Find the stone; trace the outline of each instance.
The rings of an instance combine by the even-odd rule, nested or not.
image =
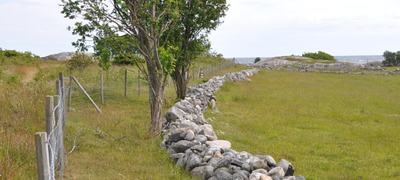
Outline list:
[[[194,140],[195,136],[194,132],[191,130],[190,130],[186,131],[186,133],[184,139],[190,141]]]
[[[271,177],[270,177],[265,174],[260,173],[256,172],[252,172],[249,177],[249,180],[272,180]]]
[[[233,179],[234,180],[247,180],[249,179],[248,175],[249,177],[249,173],[246,171],[239,171],[235,173],[234,173],[232,177]]]
[[[295,169],[293,165],[288,161],[284,159],[282,159],[278,164],[279,167],[282,167],[285,173],[284,177],[285,176],[293,176],[294,174]]]
[[[195,138],[195,140],[201,143],[205,143],[207,141],[207,137],[203,135],[197,135]]]
[[[217,169],[223,167],[229,167],[229,166],[231,163],[232,159],[229,157],[223,157],[223,158],[219,160],[216,164],[215,168]]]
[[[267,175],[268,173],[268,171],[264,169],[257,169],[251,172],[255,173],[259,173]]]
[[[171,147],[174,151],[178,153],[182,153],[186,151],[188,149],[194,145],[195,144],[190,141],[184,140],[180,140],[182,141],[179,141],[175,143],[172,144]]]
[[[230,175],[229,169],[225,168],[218,168],[220,169],[216,169],[214,173],[216,178],[219,180],[232,180],[233,177],[231,173]]]
[[[200,167],[195,167],[191,172],[192,176],[199,177],[202,179],[206,179],[210,178],[213,174],[214,168],[211,166],[198,166]]]
[[[251,167],[250,164],[246,163],[242,163],[244,164],[241,166],[242,169],[247,171],[250,172],[251,171]]]
[[[279,167],[276,167],[272,169],[268,172],[268,175],[273,176],[284,177],[285,175],[285,173],[282,167],[278,166]]]
[[[209,141],[212,141],[217,140],[217,137],[211,125],[209,124],[203,124],[205,125],[201,125],[200,127],[201,131],[200,129],[200,134],[205,135]]]
[[[231,148],[231,143],[229,141],[223,140],[216,140],[212,141],[208,141],[205,143],[211,147],[215,147],[223,149],[228,148],[226,149]]]
[[[186,135],[186,132],[189,130],[186,128],[177,128],[179,129],[174,129],[169,133],[168,140],[170,142],[176,142],[181,140],[185,140],[184,139]]]
[[[258,158],[253,158],[252,160],[251,158],[249,165],[250,163],[251,169],[255,170],[256,169],[264,169],[268,170],[270,169],[266,161],[262,160]]]
[[[175,154],[171,154],[171,157],[174,161],[175,162],[179,161],[177,160],[183,157],[184,155],[184,153],[177,153]]]
[[[191,170],[196,167],[200,165],[202,161],[201,160],[200,156],[196,154],[194,154],[194,153],[190,155],[186,163],[186,170],[190,171]]]

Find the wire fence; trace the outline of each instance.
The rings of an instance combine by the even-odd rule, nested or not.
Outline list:
[[[121,100],[121,97],[135,96],[136,97],[145,96],[148,92],[148,86],[147,81],[144,76],[140,74],[138,70],[131,67],[115,67],[106,72],[99,70],[89,70],[72,74],[68,77],[64,77],[62,73],[59,74],[55,84],[55,95],[51,96],[46,96],[46,132],[36,132],[35,138],[37,161],[38,179],[43,180],[63,179],[66,159],[66,151],[64,145],[65,128],[67,112],[86,106],[93,107],[99,113],[103,113],[100,105],[105,104],[109,101],[114,100]],[[206,78],[234,65],[232,61],[223,61],[222,63],[192,68],[188,77],[193,81]],[[167,83],[172,84],[172,79],[169,79]]]
[[[66,94],[66,89],[64,85],[64,78],[62,74],[60,74],[58,79],[56,82],[56,95],[46,97],[46,110],[45,108],[46,116],[46,132],[40,132],[36,133],[35,138],[36,150],[37,158],[38,176],[40,180],[52,180],[56,179],[56,175],[62,179],[64,172],[65,163],[64,158],[64,139],[65,115],[65,111],[64,107]]]

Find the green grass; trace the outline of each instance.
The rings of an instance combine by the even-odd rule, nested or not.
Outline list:
[[[296,168],[296,174],[303,175],[308,179],[400,179],[400,76],[360,75],[335,74],[321,73],[270,72],[262,72],[252,78],[252,82],[226,83],[217,94],[219,113],[208,113],[208,117],[212,119],[212,123],[217,131],[220,138],[230,140],[235,150],[244,150],[257,154],[270,154],[277,160],[285,158],[292,162]]]
[[[149,117],[149,110],[146,81],[141,80],[141,96],[137,96],[137,71],[134,67],[118,66],[113,66],[110,71],[105,77],[105,105],[99,105],[104,113],[98,114],[90,103],[75,86],[72,98],[72,111],[67,114],[65,142],[67,151],[71,151],[74,141],[77,146],[73,152],[67,155],[66,179],[191,179],[188,173],[176,167],[165,151],[160,148],[160,137],[149,137],[147,132],[150,126]],[[36,167],[34,141],[34,132],[45,131],[45,126],[44,114],[45,96],[54,94],[55,80],[60,72],[66,72],[64,63],[50,61],[33,64],[0,64],[0,169],[1,179],[36,179]],[[94,99],[96,103],[100,104],[99,87],[99,69],[97,65],[93,64],[83,71],[73,73]],[[173,87],[171,83],[167,88],[165,94],[165,109],[171,106],[176,100]],[[131,69],[128,74],[128,98],[123,97],[123,76],[125,67]],[[239,66],[228,68],[210,75],[204,79],[208,78],[212,75],[216,75],[231,71],[238,71],[244,67]],[[201,61],[201,64],[207,64],[209,61]],[[193,82],[201,82],[201,79],[197,79]],[[28,78],[31,74],[34,77]]]

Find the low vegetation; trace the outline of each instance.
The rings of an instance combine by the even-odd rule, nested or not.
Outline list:
[[[72,101],[71,111],[67,115],[66,134],[65,138],[67,155],[66,179],[190,179],[189,175],[175,166],[169,158],[166,152],[160,148],[160,139],[156,137],[151,137],[147,134],[149,126],[148,89],[147,82],[141,78],[141,94],[138,96],[137,85],[137,69],[131,66],[112,66],[105,75],[105,105],[100,105],[99,86],[99,78],[100,68],[96,63],[92,63],[82,71],[74,71],[74,75],[79,80],[102,109],[103,113],[98,114],[91,104],[75,86],[72,96]],[[55,80],[59,72],[68,72],[64,62],[47,61],[43,62],[39,61],[34,64],[1,64],[0,69],[0,95],[0,146],[0,173],[4,179],[36,179],[36,161],[33,137],[36,132],[45,130],[44,114],[45,96],[54,94]],[[170,82],[166,89],[164,109],[170,107],[176,100],[174,89]],[[221,63],[221,59],[201,57],[193,67],[197,69],[204,66]],[[125,68],[129,68],[128,79],[128,98],[124,97],[123,85],[124,81],[123,77]],[[214,75],[239,70],[243,67],[231,67],[192,82],[197,83]],[[13,83],[8,79],[15,77]]]
[[[211,118],[214,128],[218,131],[219,138],[230,140],[234,148],[240,151],[244,150],[257,154],[270,154],[277,159],[284,158],[292,162],[296,168],[296,174],[303,175],[308,179],[400,179],[400,128],[399,121],[400,95],[398,91],[400,87],[400,80],[398,76],[358,75],[319,73],[275,72],[262,72],[252,78],[252,82],[245,82],[227,83],[217,94],[219,113],[208,113],[207,117]]]
[[[323,60],[332,61],[336,61],[334,57],[334,56],[331,55],[327,53],[322,51],[319,51],[315,53],[311,52],[309,52],[305,53],[301,56],[311,58],[315,60]]]

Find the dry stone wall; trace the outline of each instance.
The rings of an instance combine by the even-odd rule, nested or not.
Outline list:
[[[306,179],[301,176],[294,176],[294,166],[286,160],[282,159],[277,163],[274,158],[268,155],[254,155],[244,151],[238,152],[232,149],[229,141],[223,140],[219,140],[211,124],[206,121],[203,114],[208,108],[209,104],[213,104],[215,100],[214,93],[227,81],[246,81],[251,76],[257,73],[259,69],[251,69],[233,73],[229,73],[223,76],[217,76],[211,79],[207,82],[190,88],[185,99],[178,102],[166,113],[163,128],[163,139],[161,146],[167,150],[177,166],[184,168],[194,176],[207,180],[299,180]]]

